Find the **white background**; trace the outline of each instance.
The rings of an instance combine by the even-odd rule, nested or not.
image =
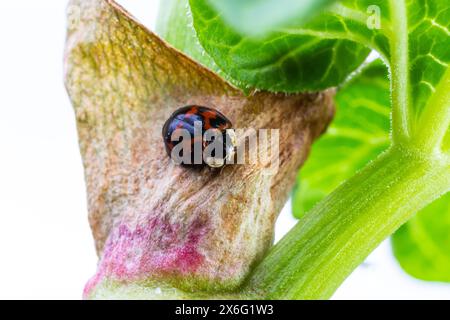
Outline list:
[[[62,75],[62,60],[65,31],[65,11],[66,1],[44,0],[1,1],[0,8],[0,229],[0,299],[80,299],[83,287],[88,278],[94,274],[97,260],[88,224],[82,165],[78,149],[74,116],[63,86]],[[346,299],[407,299],[420,298],[429,299],[450,298],[450,285],[433,284],[414,280],[403,273],[391,255],[389,242],[385,242],[368,258],[367,262],[357,269],[337,292],[333,298]],[[157,10],[157,0],[121,0],[122,4],[145,24],[153,28]],[[294,224],[287,205],[277,225],[277,238]]]

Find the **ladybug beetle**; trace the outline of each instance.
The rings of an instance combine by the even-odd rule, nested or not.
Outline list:
[[[192,105],[180,108],[173,113],[165,123],[162,130],[163,139],[167,153],[176,163],[184,165],[207,165],[213,168],[221,168],[234,157],[236,145],[236,139],[232,124],[223,114],[214,109],[202,106]]]

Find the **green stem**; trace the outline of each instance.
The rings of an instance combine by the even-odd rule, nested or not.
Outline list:
[[[401,143],[407,139],[409,135],[409,104],[410,100],[409,93],[409,84],[408,53],[408,33],[406,5],[404,0],[389,0],[391,13],[392,29],[390,33],[390,42],[391,56],[390,63],[391,81],[392,103],[392,127],[393,129],[392,136],[394,143]]]
[[[384,240],[415,213],[450,189],[450,164],[441,158],[424,159],[399,147],[393,147],[322,201],[299,222],[272,250],[250,277],[245,289],[267,298],[274,299],[324,299],[329,298],[350,273]]]
[[[450,119],[450,68],[448,68],[445,73],[442,79],[429,100],[420,118],[419,126],[415,133],[412,140],[415,145],[426,153],[439,153],[442,141],[449,129]]]

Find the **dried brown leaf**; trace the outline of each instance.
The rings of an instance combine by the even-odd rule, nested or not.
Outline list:
[[[233,290],[237,288],[255,264],[263,257],[273,240],[274,223],[294,183],[297,170],[304,161],[313,140],[324,131],[333,114],[332,92],[309,94],[289,95],[260,92],[247,96],[216,75],[173,48],[144,27],[112,0],[71,0],[71,15],[67,39],[65,81],[76,115],[88,194],[89,218],[100,259],[97,273],[86,286],[85,297],[95,297],[104,283],[145,283],[156,281],[189,291]],[[194,170],[174,165],[165,153],[161,132],[163,124],[173,111],[182,106],[190,104],[210,106],[226,114],[236,128],[280,128],[280,168],[276,174],[267,174],[267,168],[260,165],[230,165],[220,172],[208,169]]]

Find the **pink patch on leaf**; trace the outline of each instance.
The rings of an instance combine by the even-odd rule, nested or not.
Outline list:
[[[102,258],[99,265],[97,273],[86,285],[84,291],[84,297],[87,297],[99,282],[106,277],[110,277],[116,280],[123,281],[140,279],[156,275],[183,275],[195,273],[204,261],[204,257],[198,250],[199,244],[207,232],[207,228],[203,222],[195,221],[185,228],[180,223],[170,223],[159,218],[153,218],[143,226],[137,226],[132,230],[124,224],[120,225],[117,229],[112,232],[105,246]]]

